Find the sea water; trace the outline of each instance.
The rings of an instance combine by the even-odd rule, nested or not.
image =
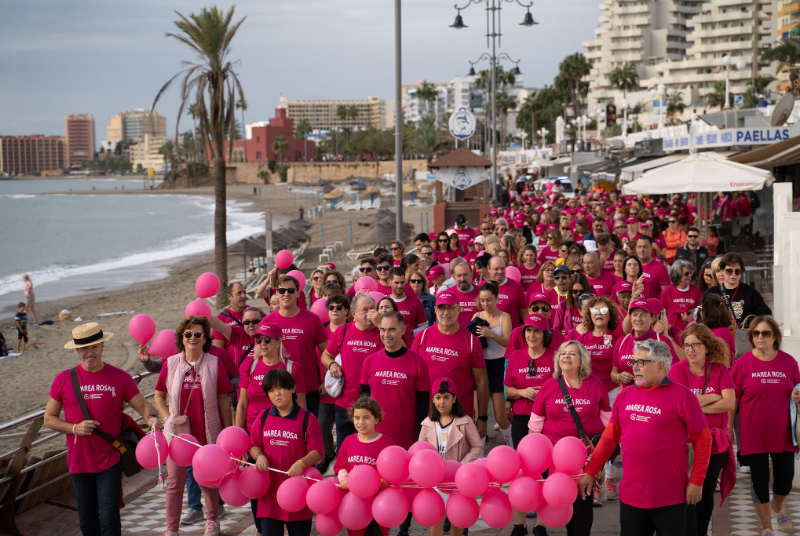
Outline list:
[[[2,229],[0,244],[0,318],[10,316],[9,307],[24,299],[22,275],[28,273],[34,283],[37,301],[118,289],[133,283],[166,277],[169,265],[189,255],[213,250],[214,197],[208,196],[158,194],[118,195],[92,195],[95,190],[142,190],[142,181],[111,179],[56,179],[52,180],[0,180],[0,225]],[[264,231],[263,213],[246,211],[248,203],[228,201],[228,244]],[[55,195],[47,193],[70,191],[86,191],[82,194]]]

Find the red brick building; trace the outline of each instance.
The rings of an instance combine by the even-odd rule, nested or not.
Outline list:
[[[67,163],[69,168],[78,167],[83,167],[94,158],[94,154],[96,150],[95,127],[94,116],[85,114],[71,114],[66,117],[65,121],[67,145]]]
[[[46,170],[67,169],[67,147],[66,138],[59,136],[29,135],[31,136],[0,136],[0,172],[16,175],[27,174],[37,174]]]
[[[251,139],[235,141],[233,151],[233,162],[244,162],[246,153],[246,162],[253,162],[266,163],[270,160],[288,162],[304,162],[304,150],[309,162],[313,159],[316,144],[312,141],[298,140],[294,138],[294,120],[286,116],[287,110],[283,108],[277,108],[275,113],[276,117],[269,120],[269,126],[253,127]],[[279,136],[284,136],[290,148],[277,155],[272,149],[274,140]],[[229,147],[229,142],[225,141],[225,157],[227,158]]]

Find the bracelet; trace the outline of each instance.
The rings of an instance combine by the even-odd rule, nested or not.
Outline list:
[[[264,456],[264,453],[262,452],[258,452],[255,457],[254,460],[255,461],[257,461],[259,457],[260,456]]]
[[[72,431],[72,435],[77,435],[75,430],[77,422],[76,424],[73,424]]]
[[[305,469],[308,467],[302,459],[299,459],[295,462],[298,463]]]

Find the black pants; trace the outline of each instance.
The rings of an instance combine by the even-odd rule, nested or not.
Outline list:
[[[659,536],[680,536],[685,528],[686,509],[687,505],[683,503],[652,509],[637,508],[620,501],[620,536],[651,536],[655,533]]]
[[[347,410],[337,405],[335,408],[335,418],[337,438],[337,452],[338,452],[345,438],[350,435],[357,433],[353,423],[348,418]]]
[[[289,536],[309,536],[312,528],[312,519],[287,522],[270,518],[260,518],[261,524],[261,532],[263,536],[283,536],[284,532],[284,525],[285,525]]]
[[[320,404],[320,396],[319,391],[314,391],[312,392],[306,393],[306,409],[312,414],[316,417],[318,416]]]
[[[769,492],[769,481],[770,477],[769,462],[771,457],[773,469],[773,485],[772,490],[774,495],[785,496],[790,493],[794,476],[794,452],[781,452],[779,453],[764,453],[745,455],[741,456],[743,463],[751,467],[751,494],[754,504],[766,504],[770,503]]]
[[[325,457],[330,457],[336,455],[336,450],[333,441],[332,429],[335,422],[335,404],[321,403],[319,407],[319,413],[317,416],[322,432]]]
[[[82,536],[119,536],[121,532],[121,523],[119,503],[122,474],[122,462],[118,463],[106,470],[99,473],[83,473],[71,475],[76,501]]]
[[[522,440],[529,432],[528,426],[530,418],[530,414],[521,416],[516,414],[511,424],[511,433],[513,445],[515,449]]]
[[[585,499],[580,498],[580,493],[573,504],[573,516],[566,526],[568,536],[590,536],[593,524],[593,497],[590,493]]]
[[[728,453],[711,454],[706,475],[702,487],[702,500],[695,505],[687,505],[686,522],[686,529],[685,536],[707,536],[708,528],[712,516],[714,505],[714,498],[717,480],[721,469],[728,457]]]

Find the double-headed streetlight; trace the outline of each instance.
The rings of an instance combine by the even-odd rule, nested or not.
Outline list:
[[[542,147],[543,149],[546,144],[546,137],[548,133],[549,135],[549,130],[543,127],[544,128],[540,128],[537,132],[542,139]]]
[[[657,97],[659,104],[659,120],[658,127],[659,129],[663,128],[663,117],[664,105],[663,98],[665,94],[665,84],[658,84],[657,88],[650,89],[650,95],[654,98],[654,104]]]
[[[496,69],[498,57],[495,50],[501,46],[501,11],[503,2],[516,2],[527,10],[523,21],[520,25],[530,27],[537,24],[530,12],[533,2],[525,4],[519,0],[469,0],[467,4],[460,8],[456,3],[457,15],[454,22],[450,27],[457,29],[467,28],[460,13],[472,4],[484,4],[487,15],[487,26],[486,30],[487,48],[491,48],[491,55],[485,54],[491,61],[490,97],[492,120],[492,133],[491,137],[492,155],[492,168],[491,175],[492,199],[497,200],[497,139],[496,86]],[[519,74],[518,66],[515,70],[515,74]],[[469,72],[474,75],[474,68]]]
[[[726,110],[730,109],[729,89],[730,83],[730,68],[732,61],[732,57],[726,54],[722,57],[722,62],[725,68],[726,73],[725,86],[725,100],[723,109]],[[735,65],[738,70],[743,70],[746,66],[746,62],[742,60],[738,60]]]
[[[597,139],[600,140],[602,137],[601,123],[604,119],[605,110],[601,107],[599,107],[596,112],[592,113],[591,115],[596,118]]]

